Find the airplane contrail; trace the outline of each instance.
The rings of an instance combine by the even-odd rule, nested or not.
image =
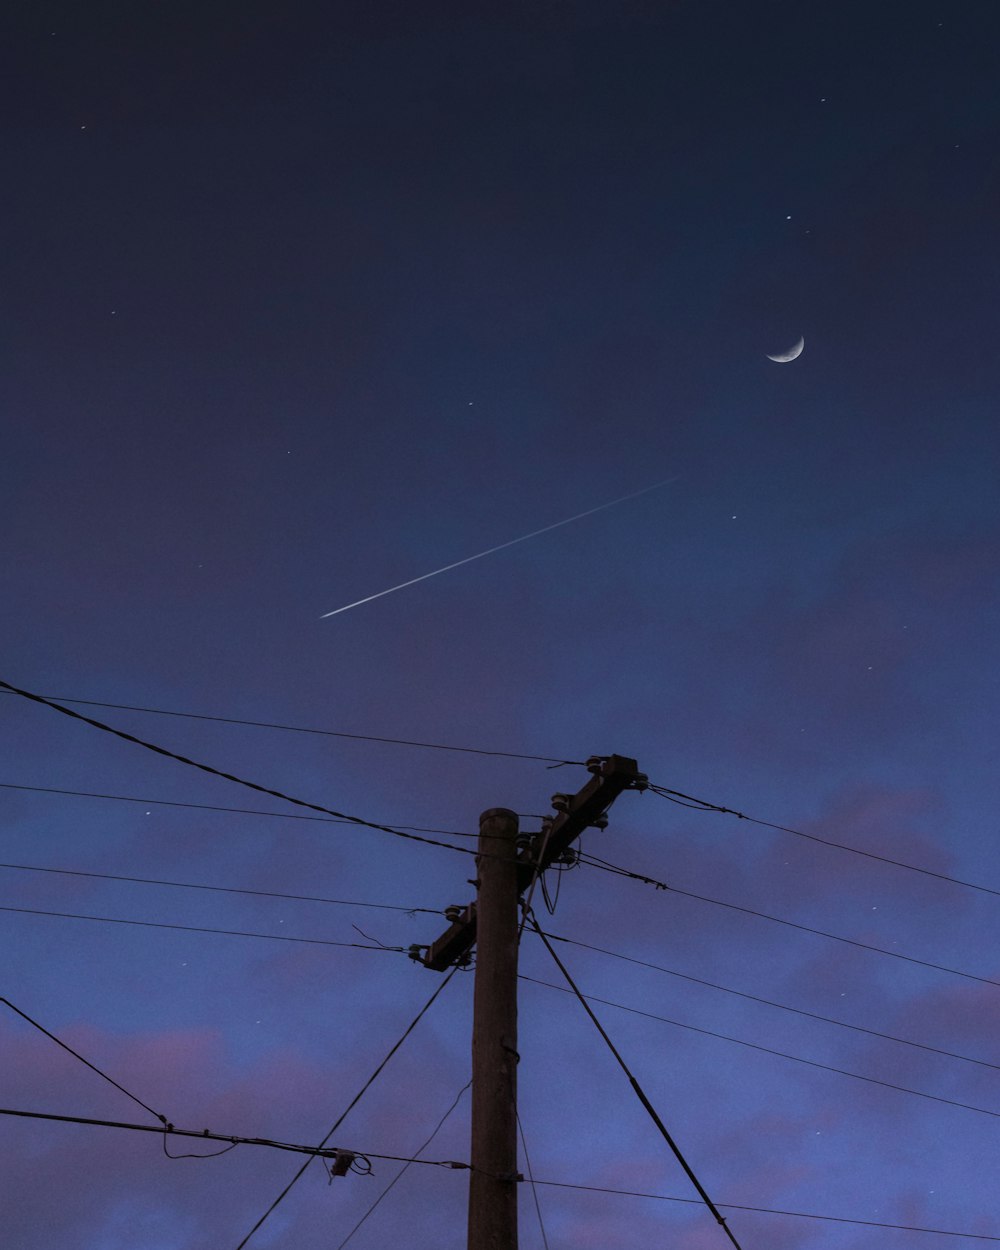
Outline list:
[[[443,573],[589,516],[645,494],[678,480],[677,475],[577,514],[447,565],[324,614],[318,619],[325,619],[370,602]]]

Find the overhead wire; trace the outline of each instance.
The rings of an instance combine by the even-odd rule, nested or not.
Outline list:
[[[520,752],[498,750],[292,725],[260,720],[213,715],[65,696],[35,696],[49,703],[66,703],[170,717],[269,729],[290,732],[494,757],[516,759],[553,765],[585,766],[585,761]],[[1000,889],[972,882],[789,826],[755,817],[736,809],[651,782],[649,789],[660,797],[695,810],[730,815],[753,824],[783,832],[817,843],[983,893],[1000,896]],[[6,683],[0,682],[0,694],[24,693]]]
[[[538,1197],[522,1122],[516,1106],[515,1107],[515,1116],[525,1161],[525,1167],[533,1198],[544,1250],[549,1250],[548,1242],[540,1204]]]
[[[109,1075],[83,1056],[72,1047],[30,1016],[6,997],[0,997],[0,1001],[16,1014],[108,1083],[117,1089],[137,1105],[165,1125],[168,1123],[167,1118],[155,1110]]]
[[[151,798],[108,793],[0,782],[0,789],[67,796],[92,798],[143,805],[160,806],[243,815],[251,815],[279,819],[350,825],[357,823],[353,819],[285,812],[277,812],[228,806]],[[392,828],[462,838],[474,838],[479,835],[463,831],[398,824]]]
[[[698,811],[729,815],[755,825],[786,833],[816,843],[965,888],[1000,898],[1000,889],[964,880],[951,875],[930,869],[792,827],[751,816],[739,810],[688,795],[650,782],[649,791],[667,800]]]
[[[361,1088],[335,1122],[316,1150],[322,1150],[350,1112],[358,1103],[426,1013],[453,978],[457,969],[452,968],[445,976],[428,999]],[[243,1250],[253,1236],[282,1202],[309,1166],[317,1152],[313,1152],[240,1242],[235,1250]]]
[[[291,725],[251,719],[228,717],[134,705],[53,695],[40,696],[56,702],[129,711],[140,713],[304,734],[452,752],[562,765],[585,765],[582,761],[517,752],[495,750],[357,733]],[[9,687],[4,692],[20,693]]]
[[[1000,1072],[1000,1064],[988,1061],[841,1020],[726,986],[645,960],[572,938],[549,933],[550,939],[568,944],[716,990],[757,1003],[853,1031],[887,1040]]]
[[[725,1219],[701,1183],[634,1075],[617,1049],[563,963],[532,912],[530,919],[533,928],[540,938],[565,979],[628,1079],[637,1097],[698,1193],[702,1201],[711,1213],[736,1250],[741,1250],[740,1245]]]
[[[650,885],[655,889],[738,912],[801,931],[917,965],[966,979],[1000,988],[1000,981],[908,955],[783,918],[744,906],[720,900],[682,889],[641,873],[623,868],[586,853],[581,855],[580,862],[589,866]]]
[[[401,953],[408,953],[409,948],[401,946],[367,945],[359,943],[237,930],[111,917],[97,915],[1,905],[0,912],[72,919],[131,926],[196,933],[230,936],[324,946]]]
[[[290,901],[302,901],[361,908],[397,911],[410,915],[421,914],[441,915],[443,910],[429,908],[387,904],[237,887],[205,884],[107,873],[78,869],[8,863],[0,863],[0,869],[32,872],[146,885],[278,899]]]
[[[851,1225],[1000,1243],[1000,1236],[995,1235],[837,1216],[819,1213],[724,1202],[718,1202],[718,1208]],[[164,1130],[155,1126],[69,1115],[5,1108],[0,1108],[0,1115],[33,1120],[76,1124],[164,1134]],[[234,1137],[205,1130],[185,1130],[170,1125],[165,1135],[228,1142],[227,1151],[237,1145],[251,1145],[298,1153],[317,1154],[315,1147],[262,1138]],[[703,1205],[700,1198],[686,1198],[648,1192],[535,1178],[534,1185],[698,1206]],[[453,1160],[429,1160],[366,1152],[364,1157],[386,1161],[412,1163],[452,1170],[471,1170],[470,1164]],[[334,1148],[325,1148],[319,1157],[333,1157],[336,1152]],[[174,1156],[169,1157],[213,1158],[222,1151],[208,1155]]]
[[[224,1141],[229,1143],[227,1150],[237,1145],[250,1145],[310,1156],[306,1166],[314,1157],[325,1158],[337,1156],[338,1147],[318,1147],[266,1138],[218,1133],[207,1129],[197,1130],[180,1128],[169,1123],[164,1127],[72,1115],[7,1108],[0,1108],[0,1116],[102,1127],[212,1141]],[[351,1151],[361,1157],[392,1162],[418,1163],[427,1166],[456,1170],[471,1170],[471,1164],[453,1160],[430,1160],[370,1152]],[[220,1151],[209,1154],[171,1155],[167,1157],[204,1159],[216,1157],[228,1151]]]
[[[164,1155],[171,1159],[194,1158],[211,1158],[226,1153],[234,1148],[237,1143],[233,1142],[221,1150],[209,1153],[194,1153],[172,1154],[167,1147],[167,1135],[175,1129],[164,1114],[156,1111],[117,1081],[23,1011],[6,998],[0,998],[0,1002],[4,1003],[19,1016],[54,1042],[73,1057],[103,1079],[160,1122],[161,1127],[150,1131],[162,1132],[161,1144]]]
[[[709,1029],[684,1023],[640,1009],[588,994],[589,1000],[703,1035],[712,1037],[801,1064],[939,1103],[1000,1119],[1000,1112],[906,1087],[792,1054]],[[574,992],[548,982],[521,974],[520,979],[566,993]]]
[[[404,1165],[383,1189],[346,1236],[338,1245],[337,1250],[344,1250],[344,1248],[406,1172],[413,1162],[419,1162],[423,1152],[430,1144],[458,1105],[462,1097],[472,1084],[471,1079],[458,1093],[451,1104],[432,1131],[415,1153],[414,1158],[407,1160]]]
[[[398,837],[440,847],[473,856],[477,853],[470,848],[458,847],[381,823],[374,822],[300,799],[190,758],[84,715],[41,696],[14,686],[0,679],[0,687],[29,700],[157,754],[201,771],[296,805],[347,821],[352,824],[388,833]]]
[[[726,1202],[718,1202],[718,1206],[723,1209],[792,1217],[851,1225],[921,1233],[992,1242],[1000,1242],[1000,1236],[986,1234],[868,1220]],[[700,1205],[699,1199],[677,1197],[653,1193],[574,1183],[536,1179],[535,1184],[545,1186],[597,1193],[655,1200],[690,1205]]]

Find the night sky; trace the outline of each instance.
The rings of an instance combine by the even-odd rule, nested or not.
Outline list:
[[[3,679],[180,754],[315,804],[470,849],[482,809],[511,807],[533,833],[556,792],[581,789],[589,755],[629,755],[657,785],[940,875],[930,875],[650,793],[624,793],[582,850],[684,893],[584,866],[546,878],[556,915],[533,901],[547,930],[669,971],[564,943],[561,955],[715,1202],[978,1235],[984,1241],[726,1209],[743,1250],[928,1250],[1000,1240],[1000,870],[996,741],[1000,624],[998,447],[1000,11],[991,1],[799,4],[775,0],[67,4],[9,4],[3,22],[0,526]],[[208,930],[396,947],[430,943],[473,894],[473,857],[308,814],[7,693],[0,696],[2,861],[3,996],[178,1127],[316,1145],[443,979],[394,951],[286,942]],[[520,986],[520,1112],[535,1179],[694,1200],[693,1205],[538,1185],[550,1250],[721,1249],[728,1244],[572,996],[525,980]],[[156,1134],[6,1117],[0,1137],[0,1203],[10,1250],[234,1250],[301,1165],[301,1158],[246,1145],[210,1161],[168,1160]],[[335,1146],[409,1158],[468,1082],[473,973],[453,978],[335,1135]],[[150,1114],[0,1004],[2,1107],[155,1125]],[[461,1250],[469,1173],[413,1165],[351,1240],[352,1249]],[[316,1161],[248,1244],[336,1249],[401,1165],[374,1158],[372,1175],[332,1179]],[[653,490],[334,616],[324,614],[658,483]],[[425,1152],[429,1160],[469,1160],[467,1092]],[[111,875],[431,910],[437,915],[115,880]],[[524,975],[565,986],[546,950],[529,931],[520,948]],[[528,1184],[520,1188],[522,1250],[544,1246]],[[511,754],[431,749],[372,737]],[[171,1154],[210,1148],[172,1138]]]

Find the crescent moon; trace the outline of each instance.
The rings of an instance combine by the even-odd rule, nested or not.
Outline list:
[[[801,354],[804,348],[804,337],[800,337],[797,343],[787,351],[783,353],[775,355],[767,355],[769,360],[779,363],[786,363],[797,359]]]

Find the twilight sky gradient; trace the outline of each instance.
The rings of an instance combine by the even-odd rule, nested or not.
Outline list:
[[[72,4],[6,8],[4,252],[0,261],[2,679],[48,695],[577,760],[613,752],[633,756],[655,782],[779,823],[1000,891],[996,738],[1000,622],[998,453],[1000,13],[989,0],[823,5],[760,0]],[[571,945],[560,950],[585,992],[678,1024],[599,1005],[597,1011],[715,1201],[1000,1236],[1000,898],[764,828],[626,793],[584,849],[682,889],[972,975],[956,976],[581,866],[563,880],[552,931],[718,985],[968,1058],[946,1056],[819,1021]],[[441,979],[397,954],[130,926],[0,911],[7,997],[179,1126],[318,1142]],[[346,942],[429,943],[443,918],[28,871],[17,864],[436,909],[470,900],[473,859],[366,829],[286,818],[296,811],[8,695],[0,697],[2,906]],[[155,1135],[5,1119],[0,1137],[0,1200],[11,1250],[233,1250],[299,1166],[295,1158],[246,1146],[208,1161],[166,1160]],[[554,792],[583,786],[583,768],[98,708],[80,710],[218,768],[373,821],[473,833],[482,809],[507,805],[534,831]],[[577,1002],[527,981],[521,986],[521,1116],[537,1178],[693,1198],[692,1191]],[[406,1157],[428,1136],[468,1077],[472,975],[458,975],[337,1134],[336,1145]],[[545,1187],[538,1191],[551,1250],[722,1249],[726,1239],[702,1207]],[[0,1106],[148,1123],[140,1109],[10,1012],[0,1014]],[[349,1244],[441,1250],[464,1247],[467,1173],[414,1166]],[[397,1167],[376,1161],[375,1176],[328,1180],[315,1164],[249,1245],[337,1248]],[[983,1242],[731,1210],[743,1250],[928,1250]],[[320,615],[671,476],[670,485],[324,621]],[[968,1105],[961,1109],[679,1027],[678,1023]],[[467,1159],[467,1095],[426,1154]],[[269,816],[31,791],[36,787],[276,813]],[[522,972],[558,981],[544,947],[525,938]],[[543,1245],[528,1187],[522,1189],[521,1250]],[[771,363],[802,335],[801,359]]]

